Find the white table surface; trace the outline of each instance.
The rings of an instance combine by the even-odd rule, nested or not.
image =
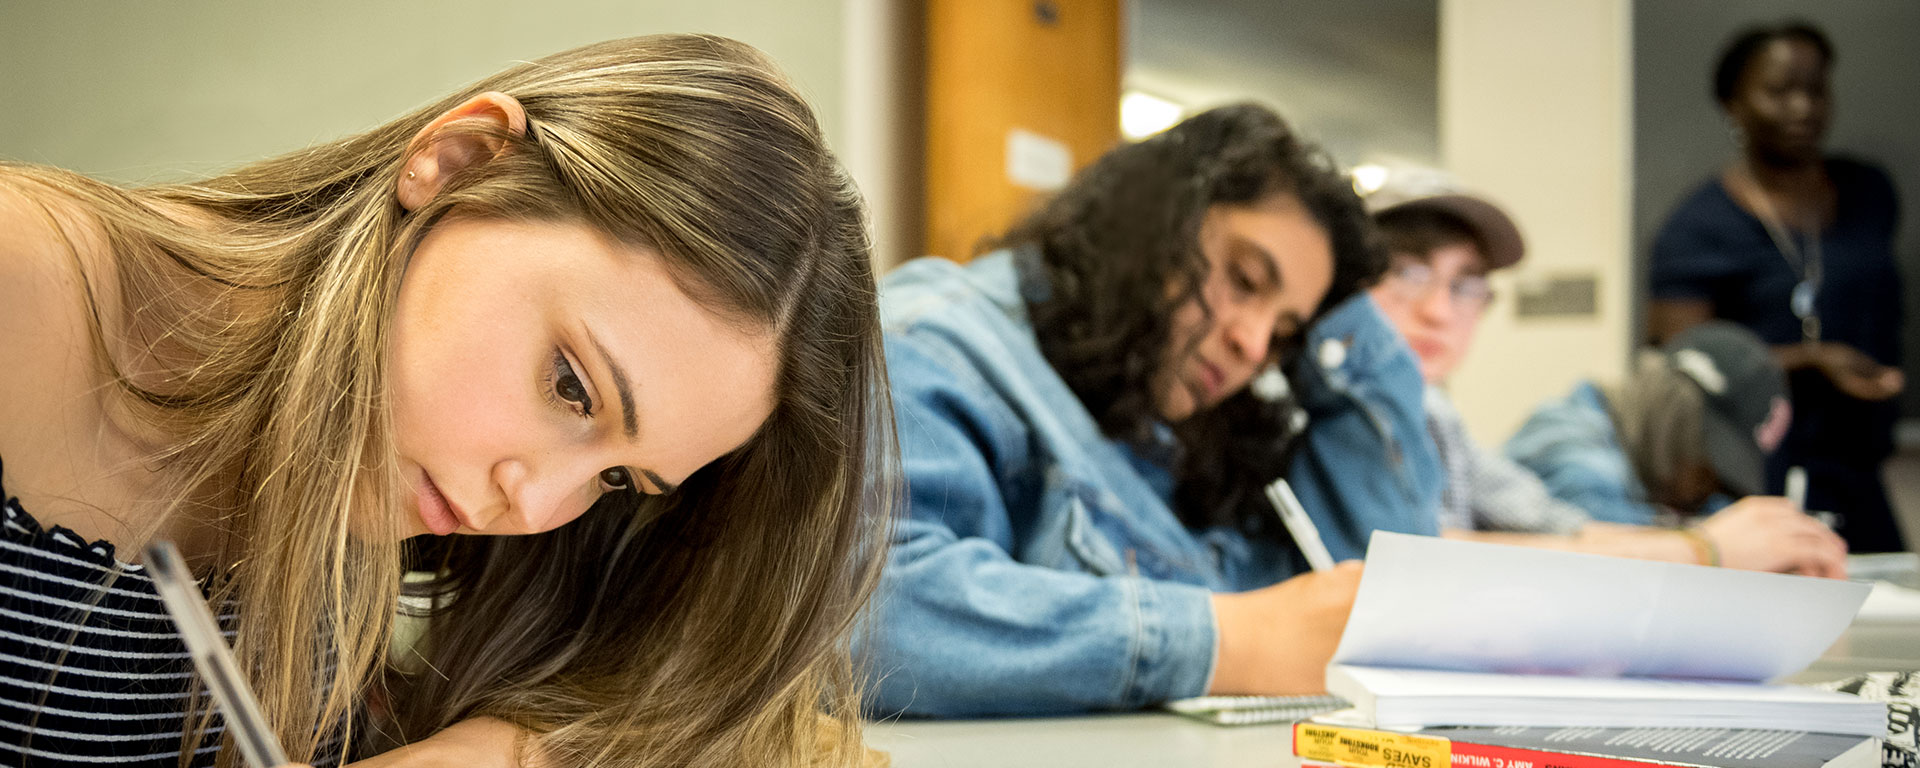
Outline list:
[[[1158,711],[1069,717],[941,721],[909,720],[869,723],[867,741],[870,746],[891,753],[894,768],[1016,768],[1192,766],[1214,768],[1294,768],[1299,764],[1291,754],[1290,724],[1222,727]],[[1789,681],[1803,683],[1836,680],[1864,672],[1920,668],[1920,620],[1878,622],[1857,621],[1820,660]]]

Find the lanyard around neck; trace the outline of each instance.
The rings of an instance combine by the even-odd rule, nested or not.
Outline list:
[[[1807,228],[1806,247],[1804,252],[1793,237],[1793,233],[1778,214],[1767,191],[1750,170],[1742,166],[1742,170],[1753,184],[1758,217],[1780,255],[1799,278],[1789,296],[1789,308],[1801,322],[1803,341],[1819,342],[1821,334],[1820,319],[1817,312],[1817,296],[1823,277],[1823,258],[1821,236],[1818,225]]]

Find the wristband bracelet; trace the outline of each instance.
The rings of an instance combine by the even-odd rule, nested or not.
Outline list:
[[[1721,565],[1720,553],[1716,545],[1708,538],[1696,530],[1689,528],[1674,529],[1679,534],[1684,537],[1693,548],[1700,564],[1717,567]]]

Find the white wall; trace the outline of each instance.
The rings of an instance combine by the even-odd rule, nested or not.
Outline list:
[[[70,0],[6,0],[0,14],[0,158],[53,164],[123,182],[185,178],[366,129],[516,61],[603,39],[656,32],[708,32],[739,38],[772,54],[811,100],[831,140],[839,141],[842,124],[842,0],[725,0],[721,2],[677,2],[670,0],[325,0],[321,2],[210,0],[187,2],[74,2]]]
[[[1440,144],[1442,165],[1467,185],[1501,202],[1516,219],[1528,241],[1529,254],[1521,266],[1495,279],[1501,295],[1485,317],[1475,348],[1449,387],[1475,437],[1492,446],[1504,440],[1539,401],[1563,395],[1581,378],[1615,379],[1624,372],[1631,329],[1629,309],[1633,278],[1630,255],[1631,85],[1631,8],[1626,0],[1443,0],[1440,13]],[[1515,315],[1517,283],[1553,275],[1590,276],[1597,282],[1596,313],[1583,317],[1519,318]]]
[[[881,271],[923,254],[922,211],[924,207],[924,44],[923,15],[916,0],[845,0],[842,120],[840,154],[859,185],[868,205],[876,263]]]

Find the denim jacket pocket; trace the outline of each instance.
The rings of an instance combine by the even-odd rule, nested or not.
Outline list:
[[[1065,542],[1068,550],[1086,570],[1096,575],[1107,576],[1124,574],[1128,570],[1125,559],[1111,541],[1095,525],[1092,512],[1079,494],[1069,491],[1064,495],[1063,504],[1066,517]]]
[[[1197,542],[1187,547],[1182,546],[1186,541],[1166,532],[1155,533],[1156,527],[1114,507],[1122,502],[1112,494],[1081,486],[1063,488],[1056,502],[1064,520],[1064,547],[1079,567],[1092,574],[1103,576],[1134,576],[1191,583],[1204,583],[1217,564],[1193,551],[1201,548]],[[1163,523],[1185,536],[1190,536],[1169,516]]]
[[[1070,572],[1079,572],[1099,576],[1109,576],[1127,573],[1126,560],[1119,548],[1096,524],[1095,512],[1081,493],[1077,482],[1054,468],[1043,481],[1038,495],[1033,499],[1038,516],[1026,534],[1015,537],[1017,548],[1013,553],[1018,561]]]

